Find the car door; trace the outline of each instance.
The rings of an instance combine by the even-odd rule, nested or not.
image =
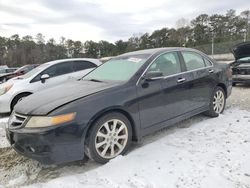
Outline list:
[[[67,81],[71,79],[71,75],[74,71],[72,66],[72,62],[70,61],[68,62],[64,62],[53,65],[49,67],[36,76],[31,82],[32,86],[31,87],[33,90],[34,91],[47,88],[50,88],[66,82]],[[41,81],[41,76],[46,74],[49,75],[49,78],[43,81]]]
[[[185,93],[185,82],[182,81],[182,70],[179,58],[178,52],[168,52],[161,55],[150,65],[145,74],[151,71],[158,71],[162,72],[162,77],[151,81],[141,80],[137,86],[137,89],[139,97],[139,104],[140,116],[141,124],[142,128],[147,128],[163,122],[183,114],[183,102],[186,98]]]
[[[87,61],[82,61],[82,60],[80,61],[73,61],[72,64],[74,72],[74,73],[71,74],[71,76],[77,79],[81,78],[85,75],[91,71],[95,68],[97,67],[97,65],[91,62]]]
[[[181,53],[186,69],[186,76],[190,78],[189,83],[189,91],[188,89],[187,94],[189,97],[189,103],[190,105],[189,110],[195,110],[203,107],[208,106],[210,99],[214,86],[214,82],[212,74],[214,74],[214,70],[211,62],[207,59],[201,55],[195,52],[191,51],[182,51]]]

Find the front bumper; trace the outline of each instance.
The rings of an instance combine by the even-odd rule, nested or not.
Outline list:
[[[250,75],[242,75],[236,74],[238,75],[233,75],[233,83],[250,83]]]
[[[37,130],[33,131],[23,129],[15,130],[10,130],[7,126],[6,131],[6,135],[9,142],[14,149],[19,153],[25,156],[36,160],[44,164],[57,164],[74,161],[80,160],[84,158],[84,139],[83,135],[77,127],[77,125],[69,125],[66,127],[44,130]]]
[[[0,96],[0,113],[8,113],[12,110],[10,108],[12,99],[11,94],[10,96],[7,92],[6,94]]]

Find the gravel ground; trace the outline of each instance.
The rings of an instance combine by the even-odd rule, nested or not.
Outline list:
[[[8,187],[15,187],[19,185],[27,185],[39,182],[46,182],[57,177],[62,176],[84,173],[90,170],[98,167],[100,165],[93,162],[85,161],[80,161],[64,165],[54,166],[46,166],[42,165],[35,161],[21,156],[8,147],[2,148],[7,145],[4,143],[1,144],[1,140],[6,143],[4,130],[5,123],[1,123],[2,118],[0,121],[0,184],[0,188],[2,184]],[[168,128],[150,135],[144,138],[142,143],[136,144],[133,145],[131,150],[135,149],[153,142],[166,135],[170,134],[177,129],[190,127],[192,124],[200,122],[208,118],[202,115],[199,115],[194,117],[180,123],[176,126]],[[246,110],[250,110],[250,86],[238,86],[233,88],[233,92],[227,101],[227,105],[226,109],[233,108],[237,108]],[[6,122],[6,116],[5,118],[3,122]]]

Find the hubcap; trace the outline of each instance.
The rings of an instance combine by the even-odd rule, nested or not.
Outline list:
[[[99,129],[96,136],[95,141],[95,146],[96,150],[100,156],[104,158],[109,159],[113,158],[120,154],[124,149],[127,143],[128,139],[128,130],[125,124],[125,123],[120,120],[116,119],[112,119],[104,123]]]
[[[225,101],[223,92],[221,90],[217,90],[219,91],[215,91],[217,92],[215,93],[213,101],[214,111],[219,114],[223,111]]]

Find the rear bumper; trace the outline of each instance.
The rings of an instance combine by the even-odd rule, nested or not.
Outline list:
[[[10,130],[6,127],[6,135],[8,140],[13,148],[20,154],[25,156],[36,160],[44,164],[57,164],[74,161],[80,160],[84,158],[84,140],[82,137],[78,137],[76,132],[68,133],[62,132],[57,129],[47,130],[42,132],[32,133],[26,133],[25,131],[19,132],[15,132]]]
[[[231,85],[227,87],[227,98],[231,95],[232,91],[232,84],[229,84]]]
[[[250,75],[233,75],[233,83],[250,83]]]

